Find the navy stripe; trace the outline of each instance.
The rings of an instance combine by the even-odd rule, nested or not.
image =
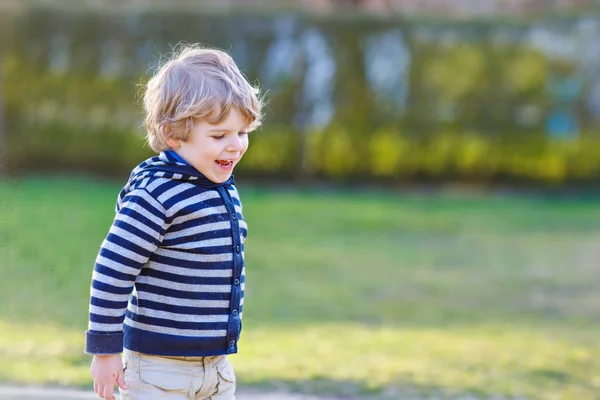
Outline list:
[[[146,276],[162,279],[174,282],[190,284],[218,285],[224,285],[231,284],[231,277],[206,277],[188,276],[171,273],[165,271],[153,269],[144,269],[143,275]]]
[[[137,254],[140,256],[145,258],[149,256],[150,252],[146,249],[137,245],[137,244],[131,242],[124,238],[117,235],[113,233],[109,233],[106,238],[106,240],[112,243]]]
[[[231,253],[235,246],[231,245],[215,246],[208,247],[203,244],[198,243],[200,244],[196,247],[182,248],[177,248],[176,251],[184,253],[190,253],[207,255],[211,255],[224,254]],[[174,248],[169,250],[175,250]]]
[[[187,229],[192,228],[206,224],[217,222],[222,222],[225,220],[222,218],[215,218],[211,215],[212,216],[201,216],[198,218],[193,219],[181,222],[182,223],[174,224],[170,225],[169,230],[170,233],[175,233],[179,231]],[[229,227],[226,229],[218,230],[216,232],[225,231],[227,235],[231,235]],[[214,219],[216,220],[210,220]]]
[[[143,315],[135,315],[134,321],[158,327],[170,327],[179,329],[196,330],[226,330],[228,326],[227,327],[227,322],[191,322],[175,321],[167,319],[160,318]]]
[[[163,205],[164,205],[166,209],[170,209],[182,200],[187,200],[188,198],[198,196],[202,194],[206,190],[198,190],[198,188],[190,184],[189,183],[190,187],[163,201]],[[200,209],[222,205],[222,203],[218,197],[215,197],[196,202],[186,206],[179,210],[178,213],[187,214],[193,211]]]
[[[95,280],[93,280],[92,284],[92,288],[98,290],[105,292],[110,293],[117,295],[123,295],[127,294],[127,295],[131,293],[132,289],[131,287],[119,287],[111,285]]]
[[[195,337],[170,335],[144,331],[128,326],[124,333],[124,346],[130,350],[148,354],[152,354],[170,356],[178,356],[182,355],[193,356],[213,356],[225,354],[230,354],[227,345],[227,341],[225,337]]]
[[[213,230],[215,231],[210,231],[192,234],[172,239],[165,239],[162,243],[162,247],[169,247],[192,242],[230,237],[229,230]]]
[[[124,321],[124,316],[119,317],[100,315],[92,313],[90,313],[90,321],[102,324],[120,324]]]
[[[158,185],[151,190],[151,194],[155,197],[153,198],[158,198],[166,192],[174,187],[173,181],[164,179],[166,180],[163,181],[165,182]]]
[[[129,281],[133,282],[137,276],[118,271],[112,268],[105,266],[101,264],[97,263],[95,267],[96,271],[104,275],[120,280],[125,281]]]
[[[135,299],[131,302],[137,306],[139,305],[145,308],[160,311],[172,312],[174,313],[188,315],[225,315],[229,313],[229,307],[223,308],[208,308],[181,306],[170,305],[165,303],[157,302],[149,300],[142,300],[140,305],[139,300]]]
[[[123,302],[112,301],[98,298],[96,297],[91,297],[91,305],[97,306],[99,307],[116,309],[126,307],[127,305],[127,301]]]
[[[151,223],[149,219],[136,212],[131,208],[131,204],[135,204],[139,206],[152,214],[161,220],[164,219],[164,213],[157,209],[151,204],[146,201],[143,197],[139,196],[126,196],[121,207],[121,212],[125,215],[129,215],[133,217],[137,215],[140,221],[146,223],[146,222]]]
[[[128,258],[103,247],[98,254],[117,263],[131,268],[137,268],[137,269],[141,268],[143,264],[138,263]]]
[[[180,290],[170,289],[144,283],[136,283],[136,289],[140,292],[145,292],[179,299],[200,300],[229,300],[231,293],[207,292],[192,292]]]
[[[147,242],[156,244],[158,242],[156,237],[162,234],[162,228],[159,226],[149,221],[144,226],[152,230],[156,234],[153,236],[139,229],[124,221],[119,220],[115,220],[113,225],[122,229],[142,239]]]

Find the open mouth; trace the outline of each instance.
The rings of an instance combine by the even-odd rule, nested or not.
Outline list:
[[[216,160],[215,162],[222,168],[227,169],[232,167],[234,162],[233,160]]]

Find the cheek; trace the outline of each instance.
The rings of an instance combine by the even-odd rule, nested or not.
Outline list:
[[[248,148],[249,147],[249,143],[248,136],[247,137],[246,135],[245,140],[242,141],[242,148],[241,153],[244,154]]]

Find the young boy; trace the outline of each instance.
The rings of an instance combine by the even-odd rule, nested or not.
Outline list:
[[[148,143],[159,155],[145,161],[133,170],[129,180],[118,196],[115,219],[97,257],[92,279],[89,325],[86,334],[86,353],[93,355],[91,370],[96,393],[102,398],[113,400],[114,385],[118,383],[122,400],[235,399],[235,376],[226,354],[236,353],[241,327],[245,275],[244,264],[244,243],[248,229],[242,217],[241,203],[231,173],[248,148],[248,132],[260,125],[262,104],[257,89],[250,85],[229,55],[221,51],[188,46],[182,48],[162,66],[148,83],[144,97]]]

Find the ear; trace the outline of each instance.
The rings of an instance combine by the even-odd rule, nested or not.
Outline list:
[[[172,149],[176,149],[180,147],[180,140],[171,137],[171,131],[169,125],[165,124],[162,124],[160,128],[163,135],[164,135],[165,139],[165,143]]]
[[[172,149],[176,149],[180,147],[180,140],[168,137],[164,139],[166,140],[165,141],[170,148]]]

